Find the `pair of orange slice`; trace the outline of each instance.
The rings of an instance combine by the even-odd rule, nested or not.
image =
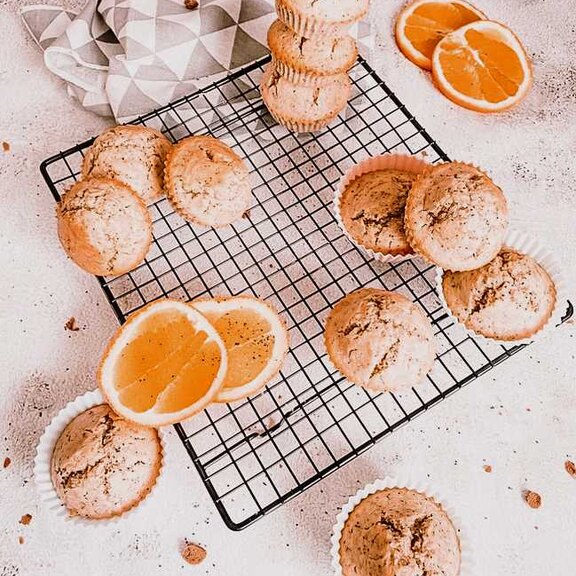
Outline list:
[[[440,91],[457,104],[476,111],[485,112],[498,112],[514,106],[527,94],[532,82],[532,71],[526,52],[518,39],[511,30],[502,24],[488,20],[483,13],[464,0],[416,0],[403,9],[396,22],[396,42],[405,56],[420,67],[432,71],[434,80]]]
[[[169,299],[160,300],[146,306],[129,318],[112,339],[105,352],[98,371],[98,382],[111,407],[119,414],[132,421],[147,426],[161,426],[185,420],[207,407],[210,402],[231,402],[256,393],[279,372],[288,349],[287,331],[277,312],[261,300],[248,296],[199,300],[187,303]]]

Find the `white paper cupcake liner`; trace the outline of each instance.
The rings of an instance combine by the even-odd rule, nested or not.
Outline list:
[[[450,317],[464,329],[471,337],[499,344],[510,346],[530,343],[547,335],[560,323],[565,310],[565,306],[568,299],[566,281],[561,267],[553,252],[522,231],[510,229],[504,241],[504,246],[532,257],[550,276],[556,288],[556,300],[551,316],[543,327],[530,337],[522,339],[505,341],[489,338],[464,326],[452,312],[445,299],[442,285],[444,270],[437,268],[436,275],[437,292],[442,305]]]
[[[393,488],[404,488],[416,491],[432,498],[448,515],[457,531],[460,544],[461,559],[459,576],[475,576],[475,564],[473,552],[464,525],[456,512],[444,497],[439,494],[437,490],[433,490],[426,481],[406,478],[399,478],[388,477],[377,480],[361,489],[349,499],[337,516],[331,540],[331,557],[334,576],[343,576],[340,561],[339,553],[341,534],[345,523],[353,509],[366,497],[381,490]]]
[[[403,255],[393,255],[376,252],[355,240],[348,231],[342,220],[341,213],[341,199],[346,187],[357,178],[365,174],[379,170],[402,170],[418,174],[422,173],[432,165],[421,159],[415,156],[396,154],[385,154],[383,155],[371,157],[355,165],[347,172],[343,176],[340,180],[334,198],[334,206],[336,219],[340,227],[348,239],[356,246],[366,253],[370,257],[385,263],[397,263],[420,256],[415,253]]]
[[[155,482],[150,491],[137,505],[118,516],[108,519],[90,519],[77,516],[70,516],[66,508],[60,499],[53,485],[51,478],[51,464],[52,454],[56,443],[61,434],[70,421],[83,412],[95,406],[107,403],[99,390],[85,393],[67,404],[51,421],[40,438],[34,462],[34,479],[40,498],[48,509],[57,517],[80,526],[104,526],[117,523],[140,510],[147,505],[161,480],[166,459],[166,447],[165,440],[162,430],[158,429],[162,452],[159,472]]]
[[[293,11],[280,0],[276,0],[276,11],[279,19],[290,28],[298,35],[305,38],[311,38],[318,35],[333,36],[345,36],[352,25],[363,18],[364,14],[353,20],[345,22],[331,22],[325,21],[309,16],[305,16]]]

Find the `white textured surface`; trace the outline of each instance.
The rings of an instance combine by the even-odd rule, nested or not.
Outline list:
[[[96,282],[65,259],[54,234],[54,203],[37,170],[41,159],[99,132],[109,123],[83,111],[65,95],[64,86],[43,69],[41,55],[22,29],[15,11],[20,2],[0,0],[0,139],[11,144],[10,153],[0,152],[0,191],[3,212],[0,228],[0,575],[195,574],[327,575],[330,567],[330,531],[339,507],[363,484],[388,474],[423,477],[447,496],[467,526],[481,574],[534,576],[573,573],[576,524],[576,482],[563,470],[566,457],[576,461],[575,324],[570,324],[502,365],[396,433],[340,471],[240,534],[225,528],[173,433],[167,440],[173,456],[170,476],[145,514],[116,527],[88,530],[57,522],[40,505],[31,480],[34,445],[53,414],[74,397],[94,386],[94,366],[116,322]],[[432,87],[428,76],[398,55],[390,36],[392,16],[401,2],[374,0],[373,16],[379,29],[379,48],[372,61],[399,96],[452,157],[480,164],[504,188],[510,200],[513,224],[538,235],[557,250],[571,288],[576,280],[574,219],[576,215],[576,14],[573,1],[477,0],[478,8],[511,26],[524,41],[535,67],[535,86],[525,103],[513,112],[498,116],[481,116],[454,107]],[[207,546],[209,558],[197,568],[184,566],[177,549],[185,536]],[[524,487],[540,492],[544,504],[532,511],[520,498]],[[75,315],[82,330],[65,332],[64,322]],[[25,512],[33,515],[29,527],[17,523]],[[1,468],[5,455],[13,460],[8,469]],[[482,470],[484,463],[494,466],[491,475]]]

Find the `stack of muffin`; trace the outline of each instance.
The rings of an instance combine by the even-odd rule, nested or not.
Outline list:
[[[275,21],[268,31],[268,42],[272,55],[272,63],[266,68],[261,85],[262,97],[271,114],[277,122],[298,133],[318,131],[327,125],[345,108],[351,92],[351,83],[347,73],[356,61],[358,52],[356,42],[348,33],[350,26],[360,20],[368,11],[370,0],[275,0],[279,20]]]

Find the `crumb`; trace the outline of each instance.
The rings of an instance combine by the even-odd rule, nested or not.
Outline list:
[[[484,465],[483,468],[486,473],[491,473],[492,471],[492,466],[490,465]]]
[[[24,538],[23,536],[19,536],[18,539],[19,544],[24,544]]]
[[[2,143],[2,147],[4,152],[9,152],[10,150],[10,144],[8,142],[4,141]]]
[[[565,465],[565,469],[568,473],[568,474],[574,478],[576,478],[576,464],[570,460],[566,460]]]
[[[243,213],[242,218],[247,219],[249,219],[251,215],[251,210],[249,209]]]
[[[207,551],[202,547],[196,544],[192,543],[186,541],[186,544],[184,548],[181,553],[183,559],[189,564],[193,565],[197,565],[203,562],[207,555]]]
[[[21,518],[19,522],[21,524],[26,526],[29,525],[32,519],[32,515],[30,514],[24,514]]]
[[[9,467],[11,463],[11,459],[8,457],[7,456],[4,460],[3,464],[3,468],[5,468]]]
[[[530,507],[534,509],[540,508],[541,504],[541,497],[538,493],[528,490],[524,490],[522,493],[523,498]]]
[[[79,331],[79,329],[80,329],[76,323],[76,321],[75,317],[70,317],[65,324],[65,330],[73,331],[74,332]]]
[[[199,2],[198,0],[184,0],[184,4],[187,9],[192,10],[198,8]]]

